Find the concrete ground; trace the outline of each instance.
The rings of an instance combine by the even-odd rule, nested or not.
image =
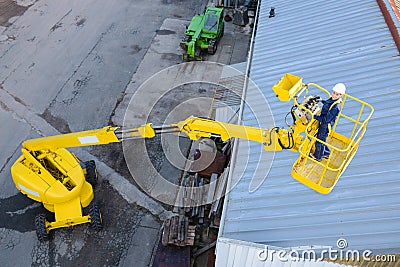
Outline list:
[[[161,222],[171,214],[168,210],[168,206],[154,200],[137,187],[125,162],[121,144],[73,150],[82,160],[96,159],[101,181],[94,191],[102,212],[104,221],[104,230],[96,233],[87,225],[55,230],[51,241],[43,243],[37,241],[33,220],[35,215],[46,211],[40,204],[30,200],[18,192],[11,178],[10,167],[19,155],[21,142],[34,137],[98,128],[111,123],[121,125],[130,100],[143,82],[158,71],[182,63],[178,46],[185,26],[193,15],[203,10],[206,1],[187,0],[131,1],[126,0],[88,1],[67,0],[57,1],[40,0],[36,1],[17,1],[18,6],[12,1],[2,7],[0,18],[0,136],[0,266],[149,266],[155,246],[158,241]],[[240,62],[246,60],[249,35],[231,24],[227,24],[225,36],[221,41],[217,54],[207,59],[227,64]],[[160,140],[145,144],[150,148],[150,158],[158,170],[176,182],[179,178],[180,171],[170,166],[164,157],[159,157]],[[204,85],[179,87],[168,98],[177,101],[200,95],[209,96],[214,88]],[[168,114],[177,102],[163,100],[149,118],[160,119],[159,114]],[[137,149],[131,152],[139,157],[145,152]],[[206,103],[197,108],[200,115],[206,108]],[[189,144],[183,140],[182,149]],[[202,75],[212,75],[206,72]],[[141,97],[147,100],[151,97]],[[190,75],[194,73],[182,72]]]

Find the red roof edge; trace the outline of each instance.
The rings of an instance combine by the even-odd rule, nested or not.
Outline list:
[[[384,0],[376,0],[379,6],[384,18],[387,25],[389,29],[399,52],[400,54],[400,38],[399,33],[391,15],[388,10]],[[393,9],[397,17],[400,18],[400,14],[397,8],[393,8]],[[395,7],[396,7],[394,2],[392,1],[394,0],[389,0],[390,3]]]

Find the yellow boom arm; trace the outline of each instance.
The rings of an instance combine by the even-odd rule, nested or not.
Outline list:
[[[127,130],[120,130],[120,127],[107,126],[103,128],[92,130],[77,132],[33,139],[25,141],[22,145],[24,148],[30,151],[49,150],[54,150],[60,148],[66,148],[86,146],[108,144],[122,141],[122,137],[134,137],[151,138],[155,136],[155,132],[151,125],[152,124],[146,124],[140,127]]]
[[[296,107],[304,113],[295,115],[292,108],[293,123],[287,130],[279,127],[272,127],[268,129],[225,123],[203,118],[190,117],[185,120],[167,126],[153,127],[150,123],[141,126],[137,128],[125,129],[109,126],[99,129],[39,138],[28,140],[23,143],[23,148],[31,152],[36,151],[53,150],[62,148],[109,144],[136,137],[147,138],[153,138],[156,134],[165,133],[175,133],[184,132],[191,140],[196,140],[202,137],[220,136],[223,141],[232,138],[237,138],[249,140],[262,143],[266,151],[278,151],[284,149],[290,149],[297,152],[304,139],[300,134],[305,132],[308,126],[307,134],[312,134],[316,132],[317,126],[312,125],[313,114],[318,113],[318,106],[316,102],[312,103],[311,97],[303,103],[297,103],[298,96],[304,91],[308,91],[308,85],[304,85],[301,78],[291,74],[285,74],[281,80],[272,88],[281,101],[288,101],[293,98]],[[329,94],[325,89],[317,85],[313,84],[315,86]],[[305,113],[309,114],[310,118],[306,119]]]
[[[196,140],[202,137],[208,138],[217,135],[224,141],[233,138],[244,139],[261,143],[263,144],[265,150],[270,151],[282,150],[284,148],[292,148],[291,141],[287,138],[292,136],[291,132],[277,127],[272,127],[268,129],[225,123],[203,118],[190,117],[185,120],[172,125],[177,127],[179,131],[184,133],[192,140]]]
[[[61,148],[66,148],[99,145],[120,142],[124,140],[137,137],[142,138],[153,138],[156,134],[165,133],[184,133],[192,140],[196,140],[203,137],[219,136],[224,141],[231,138],[237,138],[249,140],[262,143],[265,149],[269,151],[281,150],[290,146],[291,131],[275,127],[268,130],[266,129],[239,125],[220,122],[204,118],[190,117],[185,120],[166,126],[154,127],[149,123],[136,128],[126,129],[122,129],[118,127],[107,126],[103,128],[39,138],[28,140],[22,144],[23,148],[29,151],[55,150]]]

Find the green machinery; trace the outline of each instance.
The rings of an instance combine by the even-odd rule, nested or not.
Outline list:
[[[185,37],[180,44],[180,47],[184,50],[183,57],[184,60],[202,60],[201,53],[202,50],[207,50],[208,54],[212,55],[216,53],[219,39],[223,36],[224,31],[223,8],[207,7],[204,14],[195,15],[192,19],[190,24],[187,28],[185,32]]]

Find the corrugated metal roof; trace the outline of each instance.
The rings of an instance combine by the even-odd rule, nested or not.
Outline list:
[[[348,93],[373,105],[375,110],[357,154],[333,190],[329,195],[321,195],[292,179],[290,175],[291,166],[299,154],[286,151],[276,154],[267,178],[255,192],[249,193],[249,186],[256,168],[268,172],[266,155],[259,156],[260,144],[250,143],[250,150],[239,148],[232,179],[238,179],[238,170],[245,169],[242,178],[227,196],[220,237],[230,238],[282,247],[321,245],[335,246],[338,238],[346,238],[349,249],[368,249],[378,253],[400,252],[400,185],[399,181],[400,161],[400,105],[400,57],[383,17],[375,0],[353,1],[294,1],[264,1],[262,1],[251,69],[251,76],[269,102],[277,126],[285,126],[283,119],[292,104],[279,102],[270,88],[287,72],[303,77],[305,82],[314,82],[329,89],[337,82],[346,83]],[[245,125],[268,127],[272,121],[266,121],[267,108],[255,90],[249,88],[245,97],[251,108],[245,107],[243,117]],[[275,7],[275,17],[268,18],[270,7]],[[261,123],[256,121],[254,113],[261,119]],[[260,166],[256,165],[261,156]]]

